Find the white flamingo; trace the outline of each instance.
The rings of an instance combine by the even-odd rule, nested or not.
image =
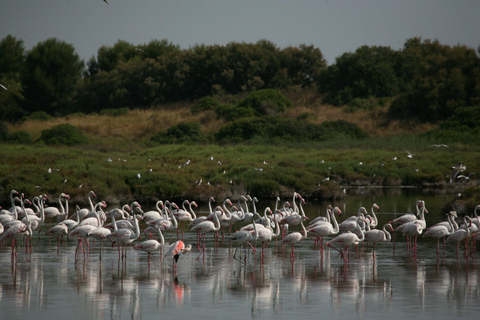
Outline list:
[[[357,220],[364,219],[365,218],[357,217],[356,229],[359,230],[359,235],[349,231],[340,234],[325,244],[329,247],[339,252],[346,263],[348,262],[348,257],[344,254],[352,244],[357,244],[364,240],[364,232]],[[334,247],[335,244],[338,244],[340,246],[340,250]]]
[[[164,246],[165,242],[163,234],[160,228],[156,227],[160,240],[160,243],[158,240],[154,239],[150,239],[142,242],[133,246],[133,249],[136,250],[146,252],[148,253],[148,265],[150,268],[151,253],[160,249]]]
[[[55,207],[48,207],[44,208],[45,218],[50,220],[50,221],[54,218],[60,219],[65,218],[68,214],[68,200],[70,199],[69,195],[65,194],[66,193],[61,193],[58,198],[60,209],[59,209]],[[65,199],[66,203],[67,211],[63,205],[62,200]]]
[[[449,236],[453,231],[454,233],[454,227],[452,221],[453,220],[457,217],[457,213],[454,211],[450,211],[447,216],[447,221],[449,225],[449,228],[444,225],[438,225],[438,224],[427,229],[425,233],[424,232],[423,237],[432,237],[437,239],[437,256],[439,253],[439,242],[440,238],[443,238],[443,243],[444,251],[445,253],[445,244],[446,236]]]
[[[303,240],[307,237],[307,231],[303,223],[304,219],[300,219],[300,224],[302,228],[303,234],[299,232],[294,232],[290,233],[283,238],[282,240],[282,244],[287,245],[291,245],[291,250],[290,257],[294,259],[295,255],[294,254],[294,248],[296,244]]]
[[[323,253],[323,237],[333,236],[339,233],[339,226],[335,216],[337,214],[341,214],[341,210],[337,207],[332,208],[328,213],[332,222],[333,223],[327,222],[317,221],[317,223],[308,227],[307,229],[309,233],[317,238],[316,243],[319,238],[321,242],[320,249]]]
[[[206,234],[209,232],[214,231],[218,231],[220,228],[220,223],[219,218],[217,214],[214,214],[213,217],[215,221],[214,222],[207,220],[204,221],[193,227],[192,227],[190,231],[197,232],[197,247],[201,254],[202,252],[200,248],[200,244],[202,235],[203,235],[203,253],[205,252],[205,244]],[[220,210],[218,211],[223,211],[223,209],[220,205],[215,208],[215,211]]]
[[[364,232],[364,241],[373,243],[373,257],[375,260],[375,247],[376,243],[383,243],[390,242],[391,240],[391,236],[390,232],[391,232],[395,231],[390,223],[385,223],[387,224],[384,224],[381,230],[377,229],[375,229],[369,230]],[[389,230],[386,229],[389,228]]]

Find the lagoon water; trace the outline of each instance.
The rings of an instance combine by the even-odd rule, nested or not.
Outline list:
[[[436,240],[421,238],[419,242],[416,255],[407,250],[405,239],[395,233],[396,241],[377,245],[374,260],[371,246],[351,250],[349,264],[345,264],[337,251],[326,249],[322,254],[312,240],[305,240],[296,245],[294,261],[289,256],[289,248],[282,249],[278,243],[272,242],[265,252],[265,261],[260,260],[260,249],[254,255],[249,250],[246,261],[233,259],[235,249],[226,242],[215,248],[212,234],[207,235],[206,255],[200,255],[196,247],[196,235],[186,231],[183,240],[194,245],[192,251],[180,257],[176,274],[172,270],[172,259],[162,258],[160,252],[153,253],[149,269],[147,254],[128,248],[126,260],[119,259],[118,251],[107,244],[102,249],[97,241],[90,249],[89,254],[75,263],[76,240],[71,240],[62,244],[58,254],[55,239],[50,240],[43,235],[35,235],[32,254],[27,254],[24,248],[19,248],[17,262],[12,264],[11,249],[8,245],[0,245],[0,319],[93,319],[149,319],[153,318],[240,319],[286,319],[297,318],[346,319],[412,318],[437,319],[466,318],[480,314],[479,260],[472,254],[467,260],[461,255],[457,260],[455,244],[448,244],[445,254],[436,255]],[[429,212],[426,218],[427,226],[444,219],[441,209],[453,197],[422,193],[417,190],[402,190],[389,193],[381,191],[349,196],[346,200],[335,203],[344,213],[340,220],[355,214],[359,206],[370,207],[375,201],[382,210],[377,214],[380,225],[404,213],[414,211],[416,199],[424,199]],[[307,203],[304,208],[310,218],[325,214],[327,203]],[[256,206],[260,210],[274,203],[261,203]],[[207,211],[206,206],[198,212]]]

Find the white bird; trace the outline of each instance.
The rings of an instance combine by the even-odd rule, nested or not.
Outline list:
[[[446,226],[443,224],[438,224],[434,226],[428,228],[424,234],[423,233],[423,237],[430,237],[437,238],[437,254],[439,254],[439,239],[443,237],[443,241],[444,251],[445,249],[445,242],[446,236],[450,235],[455,230],[453,224],[454,219],[457,218],[457,213],[454,211],[450,211],[447,216],[447,220],[448,226]]]
[[[369,230],[364,232],[365,239],[363,240],[369,242],[373,242],[373,256],[375,259],[375,247],[376,243],[381,242],[389,242],[391,239],[391,235],[389,231],[394,232],[394,230],[391,224],[389,223],[388,223],[383,225],[382,230],[376,229]],[[389,230],[388,232],[387,229],[388,226]]]
[[[8,90],[4,85],[0,84],[0,88],[1,86],[4,90]]]
[[[357,244],[364,240],[364,232],[357,221],[365,218],[360,217],[355,220],[357,222],[356,227],[359,231],[360,236],[350,231],[340,234],[328,242],[327,242],[326,246],[327,246],[339,252],[346,263],[348,259],[345,255],[346,250],[348,250],[349,246],[353,244]],[[338,244],[340,247],[340,249],[335,248],[333,244]]]
[[[157,233],[160,237],[160,243],[159,241],[155,239],[151,239],[144,241],[141,243],[134,246],[133,249],[145,252],[149,253],[148,254],[148,264],[149,268],[150,266],[151,253],[163,247],[165,243],[163,234],[160,228],[156,226],[157,232]]]
[[[405,150],[407,153],[407,158],[413,159],[412,158],[416,155],[409,152],[410,151]]]
[[[302,228],[303,234],[299,232],[294,232],[290,233],[283,238],[282,240],[282,244],[287,245],[287,244],[291,245],[291,250],[290,257],[294,259],[294,248],[297,243],[307,238],[307,231],[303,223],[303,219],[300,219],[300,224]]]

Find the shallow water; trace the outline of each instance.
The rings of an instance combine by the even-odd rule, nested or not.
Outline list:
[[[463,318],[480,314],[479,302],[480,295],[478,262],[474,254],[466,260],[462,255],[457,259],[455,245],[448,243],[445,254],[436,255],[436,240],[420,239],[416,253],[407,249],[407,244],[400,234],[396,234],[396,243],[377,244],[375,260],[371,246],[352,248],[346,265],[337,251],[326,249],[322,254],[310,239],[300,242],[295,249],[295,260],[290,258],[290,248],[283,249],[273,241],[266,250],[264,263],[260,258],[260,249],[253,255],[249,249],[245,260],[245,251],[237,250],[238,260],[232,258],[236,248],[224,242],[215,247],[212,234],[208,234],[205,255],[200,255],[196,247],[180,257],[176,274],[172,271],[172,260],[161,257],[160,251],[153,254],[149,268],[147,254],[127,247],[127,259],[119,259],[117,248],[91,243],[89,254],[75,263],[76,241],[71,240],[62,244],[58,255],[55,240],[50,240],[43,235],[35,235],[32,254],[27,254],[22,246],[18,248],[17,263],[12,263],[11,249],[8,245],[0,246],[0,298],[1,318],[10,319],[30,317],[49,319],[62,317],[107,319],[169,317],[211,319],[226,318],[266,318],[285,319],[293,317],[307,317],[349,319],[354,318],[367,319],[388,317],[398,319],[408,316],[432,319]],[[355,214],[359,205],[369,208],[374,201],[380,205],[382,211],[378,215],[380,225],[405,212],[413,211],[418,195],[413,192],[401,192],[396,195],[366,195],[352,196],[345,202],[337,203],[346,216]],[[428,208],[427,225],[443,219],[440,210],[451,198],[422,194]],[[307,203],[304,208],[310,218],[324,214],[327,203]],[[196,244],[196,235],[186,232],[183,240],[187,243]],[[263,208],[275,204],[261,203],[256,208]],[[200,207],[199,212],[208,210]]]

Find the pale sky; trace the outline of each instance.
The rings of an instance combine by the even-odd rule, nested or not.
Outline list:
[[[165,39],[185,49],[198,44],[211,45],[215,44],[224,45],[230,42],[241,42],[254,43],[261,39],[267,39],[281,48],[303,44],[312,45],[321,50],[329,65],[335,63],[335,58],[346,52],[353,52],[362,45],[388,46],[396,50],[401,48],[407,39],[418,36],[424,39],[438,40],[445,45],[465,45],[476,50],[480,45],[480,0],[332,0],[328,1],[314,0],[209,0],[108,0],[109,4],[101,0],[0,0],[0,40],[10,34],[24,41],[25,48],[29,50],[38,43],[52,37],[72,44],[78,54],[85,61],[94,56],[102,45],[112,46],[120,39],[135,45],[145,44],[154,39]]]

